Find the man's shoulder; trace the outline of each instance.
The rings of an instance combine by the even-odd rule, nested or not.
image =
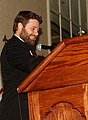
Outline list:
[[[25,45],[24,44],[23,42],[18,39],[20,38],[17,38],[17,37],[13,35],[8,41],[6,44],[7,47],[11,47],[11,46],[15,47],[19,47],[20,45],[20,47]]]

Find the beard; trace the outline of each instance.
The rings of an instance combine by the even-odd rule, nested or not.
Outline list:
[[[37,43],[36,42],[37,36],[31,34],[29,35],[27,31],[26,32],[25,28],[23,28],[20,34],[20,38],[24,40],[28,45],[33,46]]]

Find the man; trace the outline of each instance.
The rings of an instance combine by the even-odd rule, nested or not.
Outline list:
[[[1,106],[0,120],[28,120],[30,115],[28,115],[27,98],[27,97],[26,93],[23,93],[18,96],[17,92],[17,88],[22,81],[27,77],[44,58],[43,56],[37,56],[33,48],[34,48],[39,32],[39,26],[42,22],[42,21],[41,17],[34,13],[30,11],[20,11],[14,20],[13,29],[14,34],[13,34],[12,38],[8,40],[3,49],[1,55],[1,67],[3,82],[4,92],[2,97]]]

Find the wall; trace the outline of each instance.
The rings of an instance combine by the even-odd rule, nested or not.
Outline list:
[[[43,20],[43,22],[40,27],[42,28],[42,31],[43,33],[39,38],[41,42],[41,43],[45,44],[43,43],[47,44],[48,43],[47,36],[47,12],[46,1],[48,0],[0,0],[0,53],[2,49],[4,44],[2,40],[3,40],[4,35],[8,36],[7,37],[7,39],[11,37],[13,33],[12,29],[13,23],[14,18],[19,11],[22,10],[32,10],[32,11],[37,13],[42,16]],[[1,84],[1,77],[0,80],[0,89],[2,85]],[[44,54],[46,54],[45,52]]]
[[[23,10],[32,10],[42,16],[44,20],[43,24],[40,26],[44,29],[41,30],[43,30],[43,34],[40,36],[41,42],[46,43],[47,43],[47,33],[46,26],[47,28],[46,23],[47,23],[46,8],[46,0],[37,0],[37,3],[36,0],[24,0],[26,1],[22,0],[0,0],[0,50],[2,49],[3,45],[3,44],[2,40],[5,34],[6,34],[7,38],[8,38],[12,35],[13,31],[12,33],[13,20],[16,15],[18,12],[18,11]]]

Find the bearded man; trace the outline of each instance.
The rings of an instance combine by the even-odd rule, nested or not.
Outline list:
[[[38,15],[37,14],[30,11],[20,11],[14,20],[13,29],[13,36],[7,42],[4,46],[1,55],[1,68],[3,83],[4,90],[1,102],[0,111],[0,120],[28,120],[30,115],[28,115],[28,106],[27,102],[28,102],[26,93],[21,93],[18,97],[17,88],[22,81],[35,69],[44,58],[43,56],[37,56],[36,53],[33,48],[34,48],[35,45],[39,34],[39,29],[40,25],[42,22],[42,18]]]

